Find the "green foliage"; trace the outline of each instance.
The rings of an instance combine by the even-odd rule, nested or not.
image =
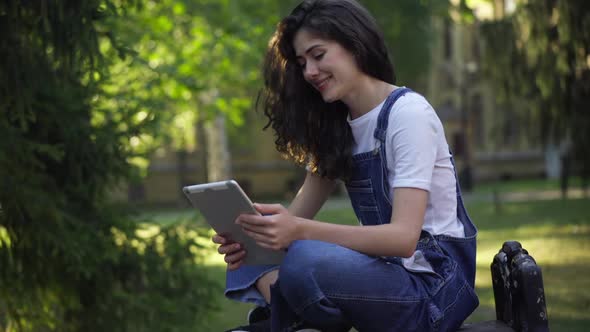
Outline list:
[[[211,295],[215,290],[200,267],[198,234],[184,226],[173,225],[150,237],[139,236],[135,224],[124,220],[104,202],[111,187],[132,174],[128,161],[135,156],[131,139],[153,130],[153,119],[145,109],[122,101],[122,94],[108,94],[109,63],[101,51],[105,45],[123,55],[126,51],[113,34],[112,19],[124,19],[118,15],[135,5],[130,1],[64,1],[16,1],[0,3],[0,28],[3,32],[0,47],[0,130],[0,279],[0,329],[13,331],[106,331],[144,330],[148,327],[163,331],[190,331],[212,306]]]
[[[199,1],[166,0],[162,1],[146,1],[140,10],[130,9],[125,19],[112,21],[116,34],[115,45],[133,45],[133,51],[121,52],[121,47],[101,45],[110,61],[111,75],[102,79],[109,98],[96,101],[100,107],[119,113],[118,109],[140,109],[141,118],[157,128],[152,135],[133,136],[132,147],[135,153],[141,153],[142,159],[133,159],[146,168],[150,151],[165,144],[176,150],[193,151],[201,146],[195,131],[195,123],[208,121],[220,113],[229,120],[229,134],[233,145],[244,145],[245,131],[259,130],[261,126],[252,126],[253,117],[251,113],[258,90],[262,87],[260,76],[262,58],[268,41],[278,20],[289,12],[299,1],[254,0],[228,1],[203,0]],[[432,15],[444,15],[448,0],[406,0],[393,3],[367,0],[363,3],[374,13],[384,30],[394,58],[400,83],[414,86],[423,84],[428,70]],[[119,55],[126,55],[121,62]]]
[[[435,35],[432,20],[433,16],[443,17],[447,15],[449,7],[449,0],[423,0],[419,1],[413,0],[383,1],[375,0],[360,0],[374,16],[383,30],[393,61],[395,70],[398,77],[398,84],[412,86],[426,86],[426,75],[430,67],[430,62],[432,40]]]
[[[224,114],[233,126],[243,126],[244,113],[252,109],[257,90],[262,85],[259,81],[260,64],[267,41],[277,20],[278,1],[209,1],[164,0],[160,1],[147,1],[141,10],[130,10],[125,20],[115,20],[113,23],[117,32],[117,44],[134,45],[133,52],[128,52],[123,62],[118,59],[119,50],[108,45],[104,46],[112,67],[112,74],[108,79],[108,91],[114,96],[117,104],[101,104],[104,108],[117,109],[120,104],[131,104],[143,110],[146,119],[157,117],[159,126],[153,137],[145,135],[134,140],[135,150],[148,152],[163,144],[170,145],[173,149],[190,151],[198,148],[195,132],[196,122],[209,121],[218,114]],[[114,98],[108,98],[107,102],[112,103]]]
[[[572,143],[573,156],[582,166],[584,172],[590,175],[590,147],[587,143],[590,139],[590,115],[588,111],[590,103],[590,24],[590,2],[582,0],[554,0],[548,1],[530,0],[520,2],[514,14],[498,21],[489,22],[482,25],[482,32],[487,44],[484,60],[484,69],[495,84],[495,90],[504,101],[524,100],[515,111],[523,115],[537,125],[539,135],[545,139],[557,142],[568,141]]]
[[[232,1],[211,1],[166,0],[162,1],[147,1],[142,10],[130,12],[126,19],[115,21],[118,41],[122,44],[134,44],[133,52],[121,63],[113,56],[115,69],[109,83],[109,91],[124,95],[120,102],[135,105],[160,118],[157,122],[170,124],[159,128],[157,137],[142,136],[135,140],[138,151],[150,151],[153,147],[168,143],[175,149],[191,151],[199,146],[194,132],[195,122],[211,120],[216,114],[224,114],[229,120],[230,125],[229,132],[233,142],[238,144],[243,141],[245,121],[251,119],[250,115],[256,95],[261,86],[260,75],[262,59],[267,43],[280,17],[286,15],[299,1],[254,0]],[[387,2],[365,0],[364,4],[375,14],[384,31],[392,53],[401,84],[416,85],[422,84],[429,67],[429,50],[432,33],[431,15],[446,15],[448,0],[410,0]]]

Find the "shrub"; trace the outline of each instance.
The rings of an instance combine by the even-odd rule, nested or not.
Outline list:
[[[126,142],[147,128],[131,123],[132,116],[120,116],[93,107],[93,100],[105,97],[101,89],[101,78],[109,75],[99,47],[100,39],[116,40],[108,22],[118,17],[131,2],[62,0],[58,1],[9,1],[0,3],[0,29],[3,35],[0,39],[0,107],[0,329],[22,331],[177,331],[192,330],[212,306],[213,284],[200,266],[198,233],[185,225],[171,225],[148,237],[138,235],[138,225],[128,221],[106,203],[106,198],[113,185],[131,176],[133,171],[128,162],[134,155]]]

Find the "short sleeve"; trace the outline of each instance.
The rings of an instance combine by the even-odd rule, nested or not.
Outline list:
[[[387,139],[387,153],[392,153],[393,187],[411,187],[430,191],[433,172],[437,156],[439,134],[442,129],[442,125],[434,110],[426,101],[420,102],[413,98],[408,102],[401,105],[390,115]]]

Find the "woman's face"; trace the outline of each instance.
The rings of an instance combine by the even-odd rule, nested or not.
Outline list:
[[[335,41],[319,38],[309,31],[305,29],[301,29],[294,35],[293,44],[297,60],[301,68],[304,79],[316,89],[322,96],[325,102],[332,102],[344,99],[351,94],[353,88],[359,77],[362,73],[359,69],[352,54]]]

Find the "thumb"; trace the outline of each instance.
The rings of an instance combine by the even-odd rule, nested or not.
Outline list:
[[[288,211],[280,204],[266,204],[254,203],[253,205],[256,210],[263,215],[275,214],[284,213]]]

